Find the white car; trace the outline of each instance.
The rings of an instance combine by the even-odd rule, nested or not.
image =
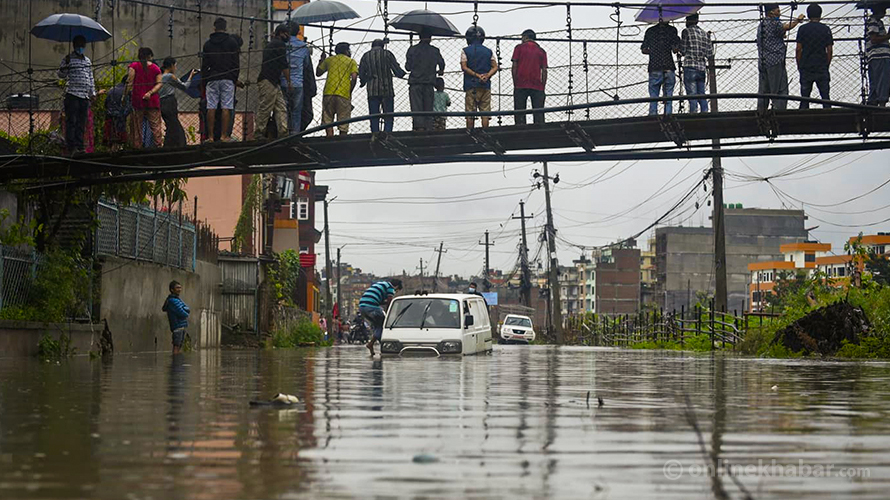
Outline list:
[[[500,336],[505,341],[516,341],[531,342],[535,340],[535,333],[533,329],[532,321],[529,317],[520,315],[509,314],[505,318],[500,330]]]
[[[484,299],[478,295],[460,294],[430,294],[397,297],[391,303],[387,313],[381,339],[381,353],[385,355],[400,354],[465,355],[490,351],[492,347],[492,335],[488,311]]]

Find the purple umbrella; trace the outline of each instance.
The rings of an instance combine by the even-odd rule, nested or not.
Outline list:
[[[658,23],[661,18],[665,21],[670,21],[683,18],[699,11],[704,5],[704,0],[649,0],[648,4],[638,12],[634,19],[638,22],[642,22],[652,24]]]

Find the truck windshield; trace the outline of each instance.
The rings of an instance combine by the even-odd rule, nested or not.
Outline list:
[[[532,326],[530,320],[526,318],[514,317],[508,317],[505,321],[505,325],[513,326],[530,327]]]
[[[460,309],[458,300],[435,298],[406,298],[394,302],[387,316],[385,328],[422,328],[460,328]]]

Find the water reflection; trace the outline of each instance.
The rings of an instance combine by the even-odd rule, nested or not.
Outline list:
[[[80,357],[59,365],[14,359],[0,360],[0,498],[344,498],[374,496],[393,498],[624,498],[742,498],[746,489],[756,498],[885,498],[890,461],[890,364],[750,360],[728,356],[574,348],[498,346],[493,354],[456,359],[369,359],[361,346],[307,351],[206,351],[184,354],[118,355],[104,362]],[[715,468],[773,462],[783,465],[799,464],[867,469],[870,477],[793,477],[762,474],[714,477],[689,473],[692,466]],[[297,410],[250,409],[246,402],[279,392],[294,394],[303,402]],[[686,474],[666,478],[664,465],[677,460]],[[701,435],[687,421],[687,397]],[[423,454],[435,462],[418,464],[411,458]],[[597,408],[596,396],[602,396],[606,405]]]

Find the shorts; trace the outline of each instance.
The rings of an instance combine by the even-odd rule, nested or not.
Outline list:
[[[187,332],[185,328],[181,328],[173,331],[172,334],[172,340],[173,346],[178,348],[182,346]]]
[[[475,88],[465,91],[465,108],[466,112],[472,112],[476,111],[483,112],[491,112],[491,90],[484,88]]]
[[[337,121],[347,120],[351,118],[352,105],[350,100],[338,95],[324,95],[322,102],[322,117],[321,124],[333,123],[335,115]],[[339,130],[344,133],[348,133],[349,123],[337,125]]]
[[[216,80],[207,82],[206,87],[207,110],[215,110],[218,106],[223,109],[230,110],[234,109],[234,101],[235,85],[233,81],[229,80]]]
[[[368,320],[371,325],[374,338],[380,340],[382,336],[383,326],[385,319],[385,313],[381,307],[377,306],[360,305],[359,309],[363,317]]]

